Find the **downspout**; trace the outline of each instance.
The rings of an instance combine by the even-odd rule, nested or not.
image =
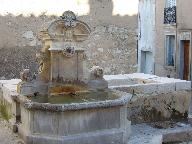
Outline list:
[[[155,22],[155,34],[154,38],[155,38],[154,42],[154,46],[155,46],[153,49],[153,57],[154,61],[153,72],[155,76],[156,74],[156,65],[155,60],[156,62],[155,57],[156,53],[155,55],[156,51],[155,48],[156,50],[156,31],[157,33],[156,26],[156,12],[157,14],[156,9],[156,0],[155,1],[155,11],[154,9],[155,13],[155,20],[154,18]]]
[[[138,27],[139,31],[138,29],[137,40],[137,66],[138,64],[137,72],[141,72],[141,63],[139,61],[139,41],[141,38],[141,22],[140,15],[140,11],[138,13]],[[137,9],[141,10],[139,8]],[[140,57],[141,57],[141,56],[140,55]],[[140,60],[141,60],[141,59],[140,58]]]
[[[178,42],[178,21],[177,23],[178,18],[177,17],[178,17],[177,12],[177,8],[178,10],[177,6],[177,2],[176,0],[176,34],[175,32],[176,36],[176,48],[175,52],[176,50],[175,57],[175,69],[177,76],[178,79],[180,75],[180,61],[179,63],[180,59],[180,55],[179,57],[180,53],[178,52],[180,52],[179,48],[180,50],[180,46]],[[177,56],[178,54],[178,58],[177,60]]]

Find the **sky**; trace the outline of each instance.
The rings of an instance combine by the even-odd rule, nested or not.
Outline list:
[[[64,11],[69,10],[73,11],[74,12],[79,15],[84,15],[89,13],[89,6],[88,1],[90,0],[0,0],[0,13],[1,15],[5,15],[9,13],[16,15],[22,14],[27,16],[28,15],[33,14],[37,16],[45,12],[49,15],[55,14],[53,15],[61,15]],[[120,16],[128,15],[132,15],[137,14],[138,4],[138,0],[112,0],[113,2],[113,15],[122,15]]]

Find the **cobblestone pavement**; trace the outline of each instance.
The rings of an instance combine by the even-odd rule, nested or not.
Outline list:
[[[0,144],[23,144],[22,140],[20,139],[18,135],[12,132],[10,125],[7,121],[3,120],[0,118]]]

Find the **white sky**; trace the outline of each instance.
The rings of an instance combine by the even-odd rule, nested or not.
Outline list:
[[[0,0],[0,14],[3,15],[10,13],[17,15],[21,14],[28,15],[32,13],[36,15],[38,15],[42,13],[42,12],[46,12],[46,14],[52,14],[61,15],[64,11],[69,10],[73,11],[77,14],[79,15],[88,14],[89,12],[89,6],[88,1],[90,0]],[[124,15],[132,15],[137,13],[138,6],[138,0],[113,0],[113,15],[117,15],[118,14],[123,16]]]

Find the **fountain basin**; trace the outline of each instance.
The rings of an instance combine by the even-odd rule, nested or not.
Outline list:
[[[27,144],[54,144],[58,143],[73,144],[115,144],[126,144],[128,140],[130,133],[130,128],[131,122],[127,120],[127,109],[126,105],[129,101],[132,95],[125,93],[119,92],[119,98],[108,100],[97,101],[91,102],[85,102],[65,104],[59,104],[43,103],[35,102],[31,100],[25,96],[14,96],[13,99],[17,106],[16,109],[19,109],[21,117],[20,121],[18,124],[18,131],[19,133]]]
[[[107,90],[89,90],[81,91],[71,92],[55,93],[51,93],[48,95],[34,94],[36,95],[29,95],[27,96],[31,101],[41,103],[59,104],[66,104],[75,103],[92,102],[96,102],[100,101],[113,100],[121,97],[119,96],[121,95],[117,94],[114,90],[105,89]]]

